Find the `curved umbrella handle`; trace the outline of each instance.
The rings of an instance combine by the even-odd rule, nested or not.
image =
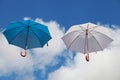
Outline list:
[[[89,52],[85,57],[85,58],[88,63],[90,59],[89,54]]]
[[[20,51],[22,52],[19,54],[23,57],[26,57],[27,55],[27,51],[25,49],[25,52]]]

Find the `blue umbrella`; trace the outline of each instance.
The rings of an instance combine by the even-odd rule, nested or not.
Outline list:
[[[31,20],[22,20],[24,21],[19,21],[10,23],[10,25],[8,27],[3,33],[7,39],[10,45],[11,44],[12,44],[22,48],[25,49],[25,55],[26,57],[26,50],[28,49],[42,47],[51,39],[51,35],[50,34],[47,26],[40,24]],[[24,56],[22,54],[21,52],[21,56],[25,57]]]

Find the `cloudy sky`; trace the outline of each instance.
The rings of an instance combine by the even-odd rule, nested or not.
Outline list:
[[[55,0],[4,0],[0,0],[0,46],[0,80],[120,80],[120,53],[119,55],[120,43],[120,11],[119,6],[120,8],[120,1],[118,0],[70,0],[72,1],[66,0],[57,1]],[[84,54],[77,52],[68,51],[65,45],[61,39],[61,38],[69,28],[73,25],[85,23],[88,23],[86,22],[90,22],[104,26],[109,32],[108,36],[109,35],[114,41],[106,48],[102,51],[95,53],[91,53],[90,56],[90,62],[86,62],[85,57],[84,59]],[[49,47],[46,46],[46,45],[42,48],[33,49],[29,50],[29,54],[24,58],[20,56],[21,49],[15,46],[11,45],[9,45],[6,39],[2,33],[7,27],[11,21],[23,20],[26,19],[31,19],[42,24],[47,25],[50,31],[52,38],[49,42]]]

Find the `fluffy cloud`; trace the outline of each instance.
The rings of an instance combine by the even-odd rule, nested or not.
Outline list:
[[[78,54],[76,55],[74,61],[76,62],[73,64],[69,64],[73,66],[63,66],[59,69],[53,72],[49,75],[49,80],[120,80],[120,56],[119,52],[120,46],[120,30],[117,26],[113,25],[112,24],[112,28],[107,28],[110,32],[109,36],[113,38],[115,40],[103,51],[97,52],[97,54],[95,53],[91,53],[90,56],[90,62],[86,62],[84,56],[85,58],[85,55],[80,53],[76,53]]]
[[[67,52],[64,44],[61,38],[64,34],[64,28],[61,28],[59,24],[56,22],[55,21],[45,22],[41,19],[38,18],[34,20],[39,23],[47,25],[50,31],[52,38],[48,43],[49,44],[48,48],[46,45],[42,48],[38,48],[30,50],[29,51],[28,55],[24,58],[20,56],[20,52],[23,51],[23,50],[15,46],[11,45],[8,44],[7,41],[2,33],[0,33],[0,73],[0,77],[4,76],[8,76],[14,73],[17,75],[16,80],[36,80],[36,75],[35,77],[34,72],[39,70],[42,71],[42,72],[44,74],[39,76],[43,76],[45,73],[46,75],[46,66],[53,66],[59,64],[60,64],[58,60],[56,60],[56,56],[60,56],[62,55],[67,59],[65,65],[60,67],[58,70],[54,70],[54,72],[50,73],[48,78],[50,79],[48,80],[119,80],[120,78],[120,62],[119,64],[120,56],[119,52],[120,46],[120,29],[118,28],[114,25],[112,25],[112,28],[107,27],[109,28],[106,29],[110,31],[109,36],[113,38],[115,40],[103,51],[97,52],[97,54],[95,53],[90,54],[90,62],[86,62],[83,54],[79,53],[78,52],[74,59],[74,63],[71,63],[71,59],[70,61],[68,57],[73,58],[72,52]],[[29,17],[25,17],[25,20],[30,19]],[[67,56],[64,54],[63,53],[69,54]],[[63,58],[59,59],[62,60]]]
[[[62,40],[61,39],[61,38],[64,34],[64,28],[59,29],[61,28],[59,27],[60,25],[54,21],[46,22],[45,22],[42,20],[38,18],[34,21],[47,25],[48,27],[49,25],[48,29],[49,28],[52,38],[48,43],[50,45],[48,46],[45,45],[44,48],[37,48],[32,51],[36,53],[37,54],[33,55],[34,63],[36,65],[43,64],[38,67],[39,68],[41,69],[45,67],[43,66],[45,66],[49,64],[53,64],[53,65],[57,63],[55,59],[54,61],[54,57],[59,55],[65,50],[65,46]]]

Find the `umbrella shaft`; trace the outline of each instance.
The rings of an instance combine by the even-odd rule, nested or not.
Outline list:
[[[84,43],[86,43],[85,47],[86,45],[86,53],[90,52],[89,51],[88,44],[88,30],[86,30],[86,42]]]
[[[28,39],[29,29],[27,30],[26,41],[26,46],[25,50],[29,49],[28,48]]]

